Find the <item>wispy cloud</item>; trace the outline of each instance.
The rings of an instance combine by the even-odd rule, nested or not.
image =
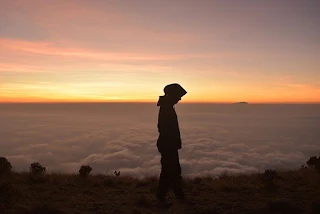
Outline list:
[[[70,87],[76,82],[114,82],[126,85],[137,82],[132,93],[140,92],[140,97],[145,96],[145,88],[140,87],[150,82],[154,83],[153,87],[161,88],[169,82],[180,82],[189,87],[189,98],[193,101],[236,101],[240,99],[267,102],[278,101],[320,101],[317,95],[319,86],[315,81],[319,76],[319,41],[319,31],[309,23],[317,23],[319,17],[306,12],[314,3],[298,3],[294,4],[267,2],[260,4],[249,2],[245,4],[237,4],[237,11],[233,10],[234,6],[227,2],[191,1],[187,3],[183,1],[166,2],[149,1],[142,4],[119,0],[93,1],[54,1],[49,4],[45,1],[32,0],[28,1],[14,0],[1,2],[0,13],[0,84],[21,81],[45,82],[49,80],[57,84],[69,82]],[[274,82],[279,82],[289,76],[288,84],[297,84],[308,85],[311,87],[274,86]],[[127,97],[124,93],[115,97]],[[74,91],[73,87],[65,91]],[[114,97],[109,93],[108,97]]]
[[[74,48],[56,47],[54,44],[45,42],[32,42],[17,40],[8,40],[2,39],[0,42],[2,44],[0,52],[11,51],[25,52],[30,54],[51,55],[65,57],[74,57],[90,59],[94,60],[115,61],[146,61],[169,60],[177,60],[195,58],[211,58],[215,56],[212,54],[156,54],[138,53],[104,52],[97,51],[88,49]]]

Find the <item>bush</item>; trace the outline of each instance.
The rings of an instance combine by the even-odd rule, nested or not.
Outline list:
[[[120,177],[120,171],[114,171],[114,175],[118,177],[119,175]]]
[[[80,176],[84,178],[87,178],[89,174],[92,170],[92,168],[88,165],[86,166],[81,166],[80,170],[79,171]]]
[[[314,168],[316,166],[320,159],[320,157],[318,158],[315,156],[312,157],[311,156],[307,162],[307,165],[310,167]]]
[[[44,167],[40,164],[37,162],[35,162],[31,164],[30,167],[30,172],[35,175],[41,175],[45,173],[46,171],[46,167]]]
[[[12,168],[12,166],[10,162],[4,157],[0,157],[0,175],[2,175],[10,172]]]
[[[316,158],[318,157],[314,156],[312,158],[311,156],[307,162],[307,165],[312,168],[316,169],[316,172],[317,170],[320,174],[320,157]]]

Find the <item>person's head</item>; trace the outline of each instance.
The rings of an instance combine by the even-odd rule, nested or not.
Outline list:
[[[181,99],[187,92],[186,91],[183,87],[176,83],[172,83],[174,84],[170,84],[166,86],[165,86],[164,90],[165,96],[169,98],[172,102],[173,105],[177,104]]]

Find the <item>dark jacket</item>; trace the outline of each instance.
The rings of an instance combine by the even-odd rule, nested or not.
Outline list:
[[[181,140],[179,126],[176,112],[172,104],[171,105],[168,101],[166,96],[162,96],[159,100],[158,105],[160,107],[158,119],[158,127],[159,137],[157,142],[157,146],[160,153],[168,151],[175,151],[181,148]]]

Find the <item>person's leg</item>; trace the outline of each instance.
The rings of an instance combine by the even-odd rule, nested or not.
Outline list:
[[[172,153],[171,161],[172,163],[172,182],[173,190],[177,198],[182,199],[184,199],[184,193],[182,187],[182,183],[181,168],[179,160],[179,155],[177,150],[176,152]]]
[[[161,153],[161,172],[159,180],[159,184],[157,192],[157,197],[160,201],[164,201],[167,193],[170,187],[170,156],[166,153]]]

